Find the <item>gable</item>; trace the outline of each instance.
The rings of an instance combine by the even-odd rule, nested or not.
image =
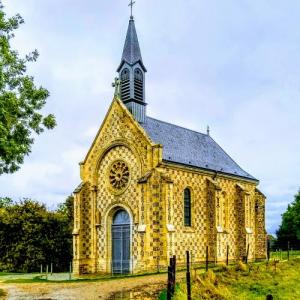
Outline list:
[[[151,157],[148,153],[155,144],[153,144],[148,136],[138,122],[135,121],[131,114],[119,99],[115,98],[112,103],[100,128],[84,160],[81,164],[81,178],[84,182],[88,181],[94,184],[96,181],[98,167],[101,160],[108,151],[117,146],[123,146],[129,148],[139,160],[140,167],[143,172],[151,167],[152,162]]]

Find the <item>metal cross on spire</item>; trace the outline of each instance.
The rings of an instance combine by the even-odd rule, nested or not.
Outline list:
[[[130,2],[128,6],[132,7],[131,8],[131,16],[129,17],[133,18],[133,6],[136,2],[132,0],[130,0]]]

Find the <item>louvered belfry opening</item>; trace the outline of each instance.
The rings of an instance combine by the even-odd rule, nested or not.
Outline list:
[[[124,102],[125,101],[130,99],[130,76],[129,69],[126,68],[122,71],[121,76],[121,98]]]
[[[144,97],[143,89],[143,75],[142,71],[138,68],[136,68],[134,72],[134,97],[136,100],[143,101]]]

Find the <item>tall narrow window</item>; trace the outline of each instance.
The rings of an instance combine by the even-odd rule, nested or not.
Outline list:
[[[124,102],[125,101],[130,99],[130,79],[129,74],[130,76],[129,69],[126,68],[122,71],[121,76],[121,98]]]
[[[191,193],[189,188],[186,188],[184,191],[184,225],[187,226],[191,226]]]
[[[134,71],[134,96],[136,100],[143,101],[144,96],[143,89],[143,76],[142,71],[138,68],[137,67]]]

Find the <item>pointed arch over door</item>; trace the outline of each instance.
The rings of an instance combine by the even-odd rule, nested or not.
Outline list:
[[[128,274],[130,271],[130,240],[131,242],[130,233],[130,217],[128,212],[123,209],[118,209],[113,216],[112,229],[112,270],[113,274]]]

